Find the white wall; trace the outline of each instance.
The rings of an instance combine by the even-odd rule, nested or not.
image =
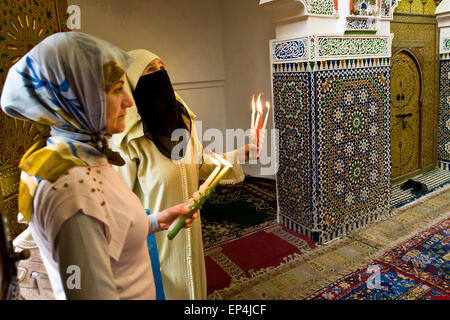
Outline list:
[[[193,110],[205,122],[204,127],[214,127],[222,129],[226,127],[226,121],[223,97],[223,84],[224,76],[222,38],[222,22],[219,2],[215,0],[197,0],[193,1],[167,0],[68,0],[69,5],[74,4],[79,6],[81,10],[81,31],[98,36],[113,43],[126,50],[143,48],[153,52],[161,57],[167,65],[169,74],[176,90],[183,88],[179,93]],[[213,95],[218,96],[214,113],[210,112]],[[211,86],[213,80],[211,92],[204,89]],[[217,81],[222,85],[217,87]]]
[[[274,28],[267,12],[259,6],[259,0],[75,0],[68,0],[69,5],[78,5],[81,10],[81,31],[92,34],[109,41],[126,50],[143,48],[158,54],[167,64],[169,74],[176,90],[203,123],[203,131],[213,127],[225,132],[226,128],[240,128],[247,130],[250,124],[250,100],[253,93],[264,92],[264,99],[271,101],[269,54],[269,40],[275,37]],[[259,167],[255,165],[247,165],[243,167],[247,174],[259,175]],[[272,128],[272,118],[269,118],[268,128]],[[210,141],[205,141],[203,145],[208,145]]]
[[[262,100],[272,102],[269,48],[269,41],[275,38],[275,28],[268,12],[259,5],[259,0],[222,0],[224,16],[223,20],[225,75],[225,102],[228,128],[238,128],[249,129],[251,120],[251,94],[263,93]],[[243,165],[244,169],[247,174],[254,176],[260,176],[260,165]],[[272,110],[267,125],[267,129],[273,129]],[[272,152],[269,143],[268,154]]]

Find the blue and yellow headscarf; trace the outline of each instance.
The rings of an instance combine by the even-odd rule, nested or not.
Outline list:
[[[42,179],[54,181],[69,169],[75,166],[87,166],[95,164],[98,159],[103,157],[114,158],[107,146],[106,125],[106,86],[103,71],[104,64],[114,62],[125,71],[131,63],[133,59],[119,48],[101,39],[79,32],[65,32],[49,36],[36,46],[10,68],[2,92],[0,104],[4,112],[9,116],[50,126],[51,137],[38,142],[25,153],[19,165],[22,171],[19,192],[19,220],[30,221],[33,207],[33,198],[39,183]]]

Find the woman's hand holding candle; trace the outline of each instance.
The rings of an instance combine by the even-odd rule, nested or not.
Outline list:
[[[188,208],[188,203],[183,203],[164,210],[158,213],[157,217],[161,230],[167,230],[172,223],[179,218],[187,215],[190,211],[189,206]],[[184,223],[184,227],[189,228],[192,222],[197,218],[198,214],[196,212],[189,218],[185,219]]]
[[[185,206],[184,210],[188,210],[188,214],[181,216],[179,216],[178,219],[173,220],[172,224],[168,227],[169,232],[167,236],[169,240],[171,240],[176,236],[183,226],[187,225],[186,221],[187,221],[192,217],[196,216],[196,214],[200,209],[205,200],[205,199],[204,195],[208,195],[211,193],[207,191],[211,188],[207,188],[205,192],[205,193],[200,196],[199,200],[193,200],[192,197],[188,203],[188,204],[193,202],[193,204],[191,205]]]
[[[249,143],[251,144],[247,144],[240,148],[236,150],[237,155],[237,159],[239,163],[243,163],[248,162],[251,157],[252,154],[256,154],[258,149],[257,145],[254,143]]]
[[[261,100],[261,94],[259,94],[256,102],[253,94],[252,98],[252,112],[251,127],[250,144],[255,144],[257,147],[257,152],[250,152],[250,158],[252,159],[256,158],[258,159],[261,153],[262,147],[262,143],[264,139],[264,134],[266,127],[269,113],[270,109],[270,105],[268,101],[266,104],[267,111],[263,124],[263,119],[264,113]],[[256,120],[255,117],[255,109],[257,110]]]
[[[213,172],[210,176],[201,187],[203,192],[198,191],[193,194],[193,197],[189,200],[189,204],[188,208],[189,212],[172,223],[169,228],[169,232],[167,236],[169,240],[172,240],[183,226],[186,220],[188,219],[198,211],[202,205],[214,190],[216,186],[232,165],[224,159],[216,154],[213,154],[218,161],[219,166]],[[207,183],[212,180],[212,181],[208,186]],[[221,169],[221,164],[225,166]],[[221,171],[217,174],[218,170]],[[211,179],[214,178],[214,180]]]

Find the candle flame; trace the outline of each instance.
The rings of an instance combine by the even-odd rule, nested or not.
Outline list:
[[[212,153],[217,159],[218,160],[224,165],[228,167],[232,167],[232,164],[227,161],[223,158],[217,154],[213,152]]]
[[[216,166],[220,166],[221,164],[219,161],[213,158],[210,158],[210,159]]]
[[[258,112],[262,113],[263,111],[261,99],[261,94],[259,94],[257,100],[256,105],[257,103],[257,108]]]
[[[267,111],[263,126],[263,128],[261,129],[265,130],[266,128],[266,126],[270,110],[270,103],[267,101],[266,103]]]
[[[252,96],[252,104],[251,102],[252,108],[251,124],[251,128],[254,128],[255,126],[255,98],[253,94]]]

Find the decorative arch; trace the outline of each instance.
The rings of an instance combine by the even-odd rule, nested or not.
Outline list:
[[[308,14],[307,5],[308,0],[261,0],[259,4],[264,6],[270,10],[274,23],[289,22],[302,17]]]
[[[278,23],[295,21],[295,20],[308,15],[319,15],[330,16],[334,14],[338,11],[338,0],[260,0],[260,5],[269,8],[273,16],[274,22]]]

